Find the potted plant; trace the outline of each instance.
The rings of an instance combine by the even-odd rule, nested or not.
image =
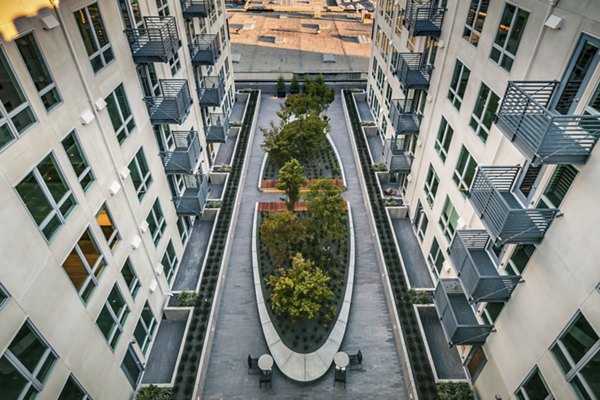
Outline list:
[[[300,92],[300,89],[298,81],[297,76],[296,74],[293,74],[292,79],[290,85],[290,93],[292,94],[296,94]]]
[[[280,98],[285,98],[286,94],[285,82],[283,77],[284,76],[280,75],[277,81],[277,97]]]

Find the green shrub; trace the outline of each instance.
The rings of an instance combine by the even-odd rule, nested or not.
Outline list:
[[[463,382],[442,382],[436,384],[436,389],[439,400],[473,400],[474,398],[473,392],[468,384]]]
[[[410,304],[431,304],[433,300],[431,291],[418,291],[414,289],[409,289],[407,292],[407,299]]]
[[[188,307],[195,306],[198,300],[198,295],[196,292],[190,291],[183,291],[179,293],[178,294],[176,300],[176,306],[183,307]]]
[[[137,400],[170,400],[172,397],[172,388],[158,387],[154,385],[150,385],[150,386],[139,389],[135,398]]]

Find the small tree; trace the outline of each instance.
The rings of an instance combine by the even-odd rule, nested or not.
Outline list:
[[[318,180],[312,184],[305,196],[305,203],[307,210],[309,225],[308,229],[315,232],[317,240],[322,240],[328,242],[341,239],[346,229],[346,201],[340,196],[341,189],[333,185],[332,181],[328,180]]]
[[[292,79],[290,85],[290,93],[294,94],[299,93],[300,88],[299,87],[298,79],[296,74],[293,74]]]
[[[284,191],[286,198],[286,203],[288,210],[293,211],[295,204],[300,200],[300,190],[305,183],[305,179],[303,176],[303,167],[294,157],[285,163],[285,164],[279,171],[279,175],[278,182],[275,188]]]
[[[290,259],[300,248],[305,236],[305,230],[303,225],[298,222],[297,215],[292,212],[286,211],[284,212],[270,212],[267,216],[261,223],[259,230],[261,240],[265,245],[270,256],[273,264],[278,267],[287,263]]]
[[[150,385],[150,386],[139,389],[135,398],[137,400],[170,400],[172,397],[172,389],[170,388],[158,387],[154,385]]]
[[[280,97],[285,97],[286,90],[285,86],[285,82],[283,77],[284,76],[280,75],[277,81],[277,96]]]
[[[267,285],[273,288],[271,297],[272,309],[276,314],[289,317],[293,320],[300,319],[311,319],[317,316],[323,307],[328,301],[332,300],[334,295],[327,285],[330,279],[320,268],[315,267],[312,261],[304,259],[299,252],[293,257],[291,267],[287,270],[282,268],[277,271],[278,275],[271,275],[267,281]]]

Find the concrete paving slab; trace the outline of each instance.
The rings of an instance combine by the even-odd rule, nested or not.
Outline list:
[[[434,284],[428,266],[421,251],[419,243],[412,226],[411,221],[407,218],[392,218],[392,223],[400,250],[402,259],[404,263],[407,275],[412,287],[417,288],[421,288],[434,289]]]
[[[160,325],[150,355],[146,364],[145,371],[143,376],[142,383],[163,384],[170,383],[176,363],[179,350],[185,330],[186,320],[163,320]]]
[[[176,291],[185,290],[195,290],[199,280],[202,264],[208,247],[208,243],[215,220],[197,220],[194,225],[178,270],[176,278],[172,289]]]

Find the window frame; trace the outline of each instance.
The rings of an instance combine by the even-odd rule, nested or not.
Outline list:
[[[486,143],[490,133],[491,127],[493,124],[493,117],[496,113],[500,105],[500,97],[483,81],[481,81],[480,87],[469,121],[469,125],[476,135],[481,139],[483,143]],[[485,116],[490,114],[489,112],[489,108],[491,101],[495,96],[496,100],[496,108],[492,113],[492,118],[490,121],[490,125],[488,128],[485,123]],[[476,110],[478,107],[482,92],[484,91],[484,88],[487,88],[488,92],[481,108],[481,115],[476,115]]]
[[[529,372],[525,378],[521,383],[515,392],[515,398],[518,400],[522,399],[529,400],[529,396],[528,396],[526,391],[524,391],[524,386],[529,383],[529,381],[533,378],[535,374],[537,374],[545,387],[547,389],[548,393],[544,400],[553,400],[554,396],[552,392],[538,366],[536,364],[533,369]]]
[[[573,185],[579,174],[580,170],[575,165],[571,164],[560,164],[555,166],[548,180],[545,185],[540,197],[537,202],[537,207],[542,208],[559,208],[563,204],[569,193],[572,189]],[[575,173],[564,195],[559,204],[554,204],[552,200],[548,196],[547,192],[550,188],[551,184],[554,184],[553,180],[562,167],[566,169],[570,167],[575,171]]]
[[[72,129],[68,134],[61,139],[61,144],[64,151],[75,174],[76,174],[78,182],[79,182],[84,192],[87,192],[90,187],[96,182],[96,177],[92,169],[88,159],[79,139],[77,134],[76,129]],[[77,175],[77,171],[75,169],[74,164],[65,145],[65,141],[72,136],[73,139],[73,147],[77,150],[79,158],[81,159],[83,164],[86,166],[81,174]],[[85,178],[89,178],[90,180],[87,185],[84,186],[82,182]]]
[[[177,273],[179,266],[179,258],[178,258],[171,240],[169,240],[161,259],[161,264],[163,267],[164,273],[169,285],[172,285],[175,277]],[[167,265],[164,264],[165,260],[167,261]],[[171,251],[172,255],[168,253]]]
[[[149,226],[149,230],[155,246],[157,246],[164,234],[165,229],[167,224],[162,207],[160,204],[160,199],[157,197],[155,201],[149,211],[146,219],[145,219]],[[156,229],[153,233],[151,228],[152,224],[148,221],[151,217],[154,219],[154,223],[156,227]],[[160,212],[161,219],[157,219],[155,207],[158,206],[158,209]]]
[[[91,397],[83,387],[77,378],[71,373],[67,379],[61,390],[61,391],[57,400],[61,400],[61,397],[66,386],[69,382],[70,381],[80,390],[83,395],[84,396],[80,399],[83,400],[92,400],[92,398]]]
[[[480,39],[482,35],[489,6],[490,0],[471,0],[468,10],[466,18],[462,37],[469,43],[475,47],[477,47]],[[481,32],[477,28],[477,16],[484,12],[481,22]],[[471,26],[468,22],[469,20],[469,15],[472,10],[474,10],[474,15]],[[474,3],[477,3],[475,7],[474,8]],[[486,3],[485,7],[481,6]],[[476,40],[472,39],[477,36]],[[485,8],[483,12],[481,8]]]
[[[115,282],[95,319],[96,325],[102,335],[105,339],[107,344],[111,349],[114,352],[124,331],[125,331],[124,327],[128,319],[131,310],[117,282]],[[113,322],[113,324],[106,335],[98,323],[98,320],[103,312],[106,309]],[[120,308],[117,313],[110,304],[109,299],[115,288],[123,303],[123,307]]]
[[[456,217],[456,223],[458,226],[458,219],[460,219],[460,216],[450,198],[451,197],[447,195],[443,206],[441,211],[438,223],[441,229],[444,236],[450,244],[456,232],[457,228],[452,226],[452,221],[453,217]],[[446,211],[448,204],[451,206],[449,215],[446,215]]]
[[[129,293],[134,301],[136,298],[142,285],[136,270],[130,258],[131,257],[127,257],[121,268],[120,273],[122,277],[126,284]],[[130,270],[132,277],[131,282],[128,281],[122,271],[126,268]]]
[[[158,325],[158,321],[150,305],[147,300],[146,300],[134,329],[133,335],[139,348],[146,358],[150,349],[150,344],[155,340]],[[145,333],[143,343],[140,343],[136,335],[136,333],[140,325]],[[148,310],[152,318],[149,324],[143,317],[145,310]]]
[[[471,70],[458,58],[456,58],[455,67],[454,67],[449,86],[447,97],[456,110],[460,111],[469,81]]]
[[[139,357],[135,351],[131,344],[129,344],[125,352],[121,362],[120,367],[130,385],[135,389],[139,383],[142,375],[144,371],[144,367]],[[124,367],[125,363],[125,359],[126,359],[128,355],[131,356],[132,360],[136,365],[139,369],[139,373],[137,379],[133,379],[134,377],[130,375],[128,370]]]
[[[446,118],[442,115],[435,142],[434,147],[441,160],[445,163],[452,142],[454,131],[453,127],[449,124]]]
[[[494,63],[507,72],[510,73],[520,47],[520,43],[522,39],[531,13],[525,9],[509,2],[505,2],[505,5],[499,20],[498,27],[496,31],[496,35],[492,43],[489,59]],[[508,51],[507,47],[510,42],[515,26],[516,21],[519,15],[519,11],[523,11],[527,14],[526,17],[525,22],[522,28],[523,32],[516,44],[516,50],[514,54]],[[496,43],[499,38],[499,33],[502,22],[502,18],[508,6],[515,8],[504,42],[502,46]],[[512,60],[509,67],[507,68],[503,65],[504,59],[507,57]],[[493,59],[492,55],[495,49],[499,54],[497,61]]]
[[[426,259],[427,263],[432,274],[436,279],[439,279],[439,276],[443,269],[443,265],[446,260],[443,253],[442,247],[434,234]],[[441,257],[441,263],[439,267],[439,272],[437,266],[438,261],[440,261],[440,255]],[[434,255],[434,247],[438,247]]]
[[[120,82],[104,99],[107,104],[106,110],[109,115],[109,118],[119,144],[121,145],[133,134],[136,129],[137,125],[134,118],[132,109],[127,96],[123,82]],[[110,108],[108,105],[112,103],[115,108],[117,118],[119,119],[120,125],[116,127],[110,115]],[[117,94],[118,89],[122,91],[123,100],[129,111],[129,114],[126,118]]]
[[[140,183],[138,187],[136,187],[132,177],[132,183],[137,196],[139,201],[141,202],[152,186],[153,182],[153,177],[142,146],[137,151],[127,166],[131,173],[135,172],[131,169],[132,163],[135,167],[135,171],[140,178]],[[142,168],[140,168],[140,162],[137,158],[140,153],[143,160],[143,163],[147,169],[146,174],[143,174]]]
[[[73,10],[72,12],[75,18],[77,27],[81,37],[84,48],[95,76],[102,71],[116,59],[109,36],[99,4],[99,1],[95,1]],[[90,25],[93,43],[92,44],[95,50],[92,54],[88,53],[86,44],[81,30],[81,26],[78,22],[77,13],[82,11],[85,13],[86,19]],[[100,42],[95,28],[93,23],[91,23],[92,19],[89,12],[89,6],[96,5],[98,10],[99,22],[100,23],[107,41],[106,45],[100,47]],[[100,68],[96,70],[91,60],[97,58],[98,56],[102,64]],[[109,50],[112,57],[110,60],[106,61],[105,52]]]
[[[465,145],[462,145],[453,174],[453,178],[452,179],[456,186],[459,192],[466,198],[473,180],[475,176],[478,165],[477,161],[475,159]],[[462,171],[459,171],[458,169],[464,154],[466,154],[466,159],[462,167]],[[469,173],[471,176],[471,182],[467,182],[465,178]]]
[[[431,207],[433,206],[437,192],[439,188],[439,177],[433,165],[430,162],[428,171],[424,182],[423,189],[424,190],[426,203]]]
[[[98,210],[95,215],[96,221],[102,232],[108,246],[114,254],[114,251],[122,240],[122,238],[118,228],[115,223],[111,212],[105,200]],[[108,219],[113,230],[113,231],[108,239],[102,227],[98,221],[98,219],[102,210],[104,210]]]

